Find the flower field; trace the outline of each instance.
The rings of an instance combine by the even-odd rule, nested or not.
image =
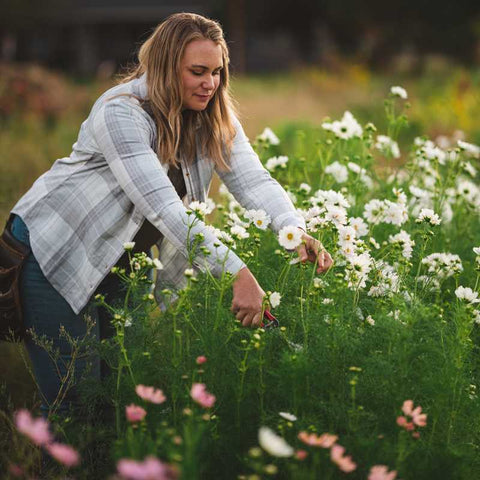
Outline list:
[[[27,410],[18,410],[9,417],[10,433],[0,461],[9,478],[237,479],[471,479],[480,477],[480,362],[478,346],[480,339],[480,225],[479,148],[458,132],[435,141],[417,136],[408,148],[397,145],[399,133],[409,127],[405,108],[408,94],[402,87],[393,87],[385,100],[386,130],[380,132],[372,122],[362,126],[350,112],[312,128],[266,130],[252,142],[263,163],[286,189],[307,222],[309,233],[319,239],[335,260],[330,271],[318,277],[314,265],[299,263],[295,255],[296,233],[285,230],[276,235],[267,228],[271,220],[263,211],[243,210],[222,186],[218,200],[190,205],[192,224],[207,217],[211,230],[246,262],[267,294],[265,305],[279,321],[258,329],[243,329],[230,312],[232,278],[226,274],[220,280],[192,267],[185,271],[185,289],[150,292],[150,271],[162,276],[162,266],[145,255],[132,255],[129,271],[114,269],[125,285],[126,302],[110,306],[102,296],[96,300],[111,311],[116,334],[99,345],[87,338],[71,342],[75,353],[97,349],[112,371],[103,384],[81,380],[82,404],[72,416],[59,416],[54,404],[48,422]],[[208,254],[198,237],[191,239],[191,258]],[[160,312],[153,301],[156,295],[166,309]]]

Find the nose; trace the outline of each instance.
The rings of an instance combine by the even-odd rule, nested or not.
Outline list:
[[[213,75],[209,75],[204,78],[204,82],[202,83],[202,87],[207,90],[213,90],[214,86],[215,86],[214,82],[214,78]]]

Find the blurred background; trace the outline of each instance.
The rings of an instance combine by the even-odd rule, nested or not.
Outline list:
[[[0,0],[0,220],[3,224],[15,202],[56,159],[69,154],[81,124],[96,98],[115,83],[115,74],[136,60],[137,50],[159,22],[172,13],[183,11],[195,12],[220,20],[231,50],[233,78],[232,86],[247,133],[252,139],[268,126],[278,132],[317,125],[326,117],[336,118],[348,109],[363,123],[372,121],[383,134],[383,101],[392,85],[401,85],[407,89],[412,107],[409,113],[410,128],[400,139],[400,145],[408,145],[415,135],[426,134],[446,145],[451,138],[461,138],[480,145],[480,4],[478,0],[437,1],[420,0],[360,1],[348,0],[256,0],[196,0],[184,1],[138,0]],[[0,384],[18,405],[33,397],[33,384],[26,380],[26,371],[16,352],[19,347],[0,343]],[[405,147],[402,162],[409,155]]]

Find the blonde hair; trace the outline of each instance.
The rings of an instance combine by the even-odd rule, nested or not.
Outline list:
[[[233,104],[229,91],[229,54],[221,26],[216,22],[199,15],[190,13],[178,13],[170,16],[156,28],[149,38],[142,44],[138,56],[138,64],[121,78],[121,83],[140,77],[143,73],[147,73],[147,82],[149,107],[156,121],[157,127],[157,154],[162,161],[176,166],[181,155],[190,160],[195,158],[197,138],[203,154],[207,156],[222,170],[229,170],[228,163],[235,130],[232,120]],[[204,111],[182,110],[183,105],[180,64],[187,46],[191,41],[207,39],[221,46],[223,67],[220,72],[220,84]]]

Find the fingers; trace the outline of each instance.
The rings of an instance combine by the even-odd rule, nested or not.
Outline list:
[[[250,312],[244,309],[243,310],[239,310],[232,307],[232,311],[234,312],[236,319],[240,321],[243,327],[259,328],[262,318],[261,312]]]

